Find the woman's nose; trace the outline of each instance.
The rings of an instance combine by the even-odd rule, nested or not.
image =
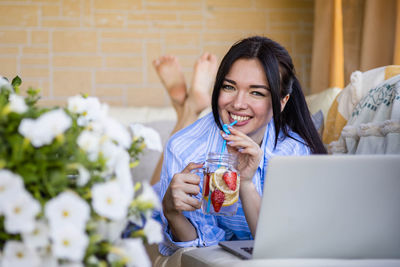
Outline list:
[[[235,97],[233,101],[233,107],[238,110],[245,109],[247,108],[247,104],[245,95],[243,93],[239,92]]]

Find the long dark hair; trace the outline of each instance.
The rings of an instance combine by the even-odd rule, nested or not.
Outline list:
[[[279,132],[282,131],[285,137],[296,139],[289,135],[289,127],[301,137],[309,147],[312,153],[317,154],[327,154],[326,150],[313,123],[299,82],[296,76],[291,57],[285,48],[276,42],[266,37],[255,36],[239,41],[233,45],[223,59],[218,70],[212,96],[212,108],[214,119],[219,128],[222,128],[218,111],[218,99],[224,79],[234,62],[239,59],[258,59],[264,69],[270,90],[275,128],[275,148],[278,141]],[[281,99],[289,94],[290,96],[283,111],[281,113]]]

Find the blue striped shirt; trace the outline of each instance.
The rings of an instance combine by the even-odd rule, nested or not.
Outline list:
[[[164,160],[159,184],[155,186],[162,200],[171,180],[176,173],[180,172],[191,162],[201,163],[205,161],[206,157],[209,152],[220,152],[223,144],[223,140],[220,134],[220,130],[214,120],[211,112],[204,117],[173,135],[169,140],[164,151]],[[163,242],[159,245],[160,253],[164,255],[170,255],[178,249],[182,247],[196,246],[199,247],[216,245],[219,241],[228,240],[248,240],[253,239],[245,217],[241,202],[239,197],[237,214],[233,216],[220,216],[206,215],[200,210],[189,212],[183,212],[184,216],[192,223],[197,232],[197,239],[185,242],[178,242],[174,241],[166,219],[161,211],[159,218],[161,220],[165,237]],[[263,157],[253,178],[253,182],[260,195],[262,195],[265,176],[269,159],[275,155],[306,155],[310,154],[310,149],[302,143],[291,138],[285,138],[281,132],[280,134],[276,148],[274,148],[275,136],[275,130],[273,120],[267,125],[261,147],[263,153]],[[290,136],[298,140],[303,141],[301,137],[293,131],[289,131]],[[201,188],[204,181],[200,181]]]

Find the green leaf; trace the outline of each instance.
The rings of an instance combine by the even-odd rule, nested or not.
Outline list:
[[[20,77],[18,76],[16,76],[12,81],[11,83],[13,87],[17,87],[21,85],[22,83],[22,81]]]

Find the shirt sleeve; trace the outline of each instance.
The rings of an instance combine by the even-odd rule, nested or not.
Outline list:
[[[206,215],[200,210],[190,212],[183,212],[183,214],[195,228],[197,233],[197,238],[191,241],[181,242],[174,241],[174,240],[169,227],[168,222],[161,210],[160,216],[162,223],[164,238],[164,242],[159,244],[159,250],[162,255],[172,255],[178,248],[194,246],[199,247],[215,245],[220,241],[225,239],[225,231],[218,227],[216,218],[211,215]],[[174,174],[175,174],[181,171],[186,167],[184,162],[180,158],[178,152],[174,150],[170,140],[167,144],[164,154],[164,160],[160,180],[160,197],[163,198]],[[203,186],[201,182],[199,186]]]

